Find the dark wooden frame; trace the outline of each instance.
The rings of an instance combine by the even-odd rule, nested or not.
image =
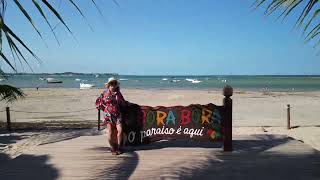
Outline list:
[[[233,88],[230,86],[225,86],[223,90],[223,94],[225,97],[223,100],[223,104],[225,112],[225,118],[223,122],[225,123],[224,126],[225,130],[224,134],[224,138],[225,138],[223,142],[224,144],[224,151],[231,151],[233,150],[232,143],[232,107],[233,105],[231,97],[233,94]]]

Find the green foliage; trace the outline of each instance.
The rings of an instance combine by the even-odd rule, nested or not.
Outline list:
[[[25,95],[21,89],[8,85],[0,85],[0,101],[3,101],[12,102],[18,99],[18,98],[22,98],[26,96]]]
[[[40,38],[45,42],[40,31],[33,20],[33,18],[25,7],[21,4],[22,0],[0,0],[0,58],[4,61],[10,66],[13,71],[17,72],[16,67],[12,64],[17,60],[22,64],[27,64],[32,72],[32,69],[28,62],[28,61],[23,53],[22,49],[26,50],[33,58],[39,62],[41,62],[40,58],[36,56],[36,55],[27,44],[23,41],[21,37],[16,34],[14,30],[9,27],[5,20],[4,16],[6,9],[7,3],[13,3],[17,8],[17,12],[21,12],[21,13],[31,25]],[[56,35],[54,28],[48,19],[48,15],[52,15],[66,28],[69,33],[73,36],[72,32],[68,25],[60,14],[60,13],[49,1],[45,0],[30,0],[30,3],[35,7],[50,29],[58,44],[60,44]],[[92,29],[84,14],[80,8],[77,4],[75,0],[65,0],[64,2],[70,4],[80,15],[87,23],[90,28]],[[4,40],[6,40],[11,52],[13,60],[9,58],[7,53],[3,51],[2,46]],[[94,0],[90,1],[102,16],[102,13],[97,4]],[[113,2],[118,5],[116,1]],[[44,13],[48,11],[48,14]]]
[[[17,72],[17,68],[15,66],[13,62],[19,61],[21,65],[26,64],[32,72],[32,69],[28,62],[22,49],[29,53],[33,58],[39,62],[41,62],[40,58],[34,53],[28,45],[24,42],[20,36],[16,34],[14,30],[10,28],[6,22],[4,17],[7,5],[7,3],[13,3],[17,8],[17,12],[21,12],[22,14],[31,25],[35,31],[39,36],[45,42],[40,31],[33,20],[33,18],[30,14],[21,3],[21,0],[0,0],[0,58],[8,64],[14,72]],[[33,0],[29,2],[35,6],[35,7],[41,16],[49,27],[57,42],[60,46],[60,44],[57,37],[53,27],[48,20],[47,15],[43,12],[48,12],[58,19],[59,22],[63,24],[63,25],[73,37],[73,34],[71,30],[60,14],[58,10],[53,7],[51,3],[46,0]],[[21,89],[8,85],[0,85],[0,101],[4,101],[11,102],[16,100],[25,96]],[[87,22],[91,29],[92,29],[87,20],[85,16],[79,7],[74,0],[66,0],[65,2],[71,4],[75,9]],[[3,51],[3,41],[7,41],[7,43],[10,49],[12,59],[10,59],[7,53]],[[102,14],[95,1],[96,0],[91,0],[95,7],[99,12],[102,16]],[[0,67],[0,77],[5,77],[5,74]],[[44,11],[45,8],[49,11]]]
[[[320,38],[318,37],[320,33],[320,24],[316,19],[320,13],[319,4],[319,0],[255,0],[252,6],[255,9],[260,7],[266,5],[264,13],[266,15],[274,14],[276,11],[280,12],[279,18],[285,19],[288,15],[295,11],[299,11],[300,7],[303,9],[300,11],[295,24],[294,27],[298,28],[302,28],[303,32],[302,33],[304,37],[306,43],[314,40],[315,42],[314,49],[320,45]]]

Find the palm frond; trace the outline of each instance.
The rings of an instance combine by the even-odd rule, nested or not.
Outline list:
[[[5,38],[10,49],[14,63],[15,63],[17,58],[22,65],[22,61],[29,66],[29,67],[32,72],[32,69],[28,62],[24,54],[19,47],[26,50],[35,59],[39,62],[41,62],[41,60],[21,38],[5,23],[5,13],[7,4],[7,0],[0,0],[0,58],[6,62],[16,73],[17,71],[16,66],[12,65],[12,60],[10,60],[3,50],[3,42]],[[21,98],[25,97],[25,95],[21,89],[8,85],[0,85],[0,101],[4,101],[11,102]],[[16,5],[18,9],[28,21],[36,32],[40,37],[45,44],[47,46],[40,31],[36,26],[33,19],[29,13],[20,2],[20,0],[14,0],[10,2],[12,2]],[[75,38],[71,30],[62,17],[58,11],[46,0],[41,0],[42,5],[49,9],[49,10],[65,27],[71,35]],[[44,20],[49,27],[59,45],[60,44],[52,26],[49,22],[47,17],[43,10],[40,3],[36,0],[32,0],[33,4]],[[73,7],[75,7],[82,17],[87,23],[91,30],[93,31],[93,29],[89,23],[85,16],[78,6],[73,0],[69,0]],[[97,5],[94,0],[91,1],[99,12],[101,16],[103,16],[101,11]],[[0,76],[5,77],[5,74],[0,67]],[[115,0],[114,3],[118,4]]]
[[[41,61],[39,57],[37,56],[36,55],[17,35],[5,24],[3,24],[3,28],[2,30],[6,33],[7,33],[20,43],[36,60]]]
[[[11,39],[10,35],[6,32],[5,33],[6,37],[10,48],[13,54],[13,58],[15,54],[16,56],[20,62],[21,64],[21,61],[19,57],[19,55],[20,55],[26,64],[27,64],[31,71],[33,71],[31,67],[26,59],[23,54],[17,46],[15,42]]]
[[[303,31],[304,34],[308,28],[313,20],[317,17],[320,12],[320,9],[317,9],[314,13],[313,15],[305,26],[305,27]]]
[[[8,85],[0,85],[0,101],[4,101],[3,100],[8,102],[12,102],[19,99],[20,98],[24,98],[26,96],[21,89]]]
[[[2,53],[2,31],[3,23],[2,18],[0,18],[0,50]]]
[[[102,12],[96,3],[95,0],[92,0],[92,2],[99,13],[103,18],[103,16]]]
[[[33,18],[25,7],[24,8],[25,4],[21,3],[23,0],[0,0],[0,58],[6,62],[15,72],[17,72],[16,65],[16,59],[18,59],[21,64],[27,64],[32,72],[32,69],[24,53],[22,50],[23,48],[28,53],[35,59],[40,63],[42,63],[40,59],[23,40],[15,31],[11,29],[5,21],[5,14],[7,3],[12,3],[17,6],[17,11],[21,13],[32,26],[36,33],[38,34],[45,44],[47,46],[42,35],[40,30],[38,29],[33,20]],[[57,36],[55,32],[55,27],[48,21],[47,15],[50,14],[57,18],[59,23],[63,24],[64,26],[72,36],[76,41],[76,39],[71,30],[60,14],[60,12],[50,3],[46,0],[32,0],[32,4],[34,5],[41,16],[49,27],[54,37],[60,46]],[[80,8],[77,2],[73,0],[68,0],[75,9],[86,22],[92,31],[94,31],[90,24],[83,12]],[[2,46],[5,39],[10,49],[13,60],[4,52]],[[97,9],[101,16],[103,16],[102,12],[95,1],[96,0],[91,0],[95,8]],[[119,6],[116,0],[113,0],[116,5]],[[44,11],[44,8],[48,9],[50,11]]]
[[[120,5],[117,0],[113,0],[113,3],[117,5],[116,6],[120,7]]]
[[[46,7],[56,16],[59,20],[67,29],[71,34],[73,34],[72,32],[65,22],[61,16],[53,6],[46,0],[42,0],[43,4],[45,4]]]
[[[23,14],[28,20],[37,33],[44,42],[45,42],[39,30],[38,29],[35,25],[32,19],[28,13],[20,3],[18,0],[13,0],[14,2]]]
[[[1,68],[0,70],[0,77],[2,77],[7,78],[5,73]]]
[[[275,11],[280,10],[281,12],[280,16],[278,16],[278,19],[282,17],[283,17],[283,20],[290,14],[295,10],[299,11],[299,10],[302,5],[302,12],[300,9],[299,16],[296,21],[294,27],[299,28],[304,25],[302,33],[305,39],[306,44],[307,43],[313,40],[319,36],[320,34],[320,23],[315,23],[319,14],[320,14],[320,9],[315,6],[319,4],[319,0],[255,0],[253,4],[253,8],[258,8],[266,4],[267,6],[265,10],[265,14],[268,16],[269,15],[274,14]],[[314,27],[310,27],[314,24],[315,24]],[[309,14],[313,13],[313,15],[312,16]],[[317,45],[315,46],[318,46],[318,42]],[[308,17],[311,16],[310,18]]]
[[[292,2],[288,3],[284,11],[283,11],[278,18],[284,17],[283,18],[283,20],[291,13],[293,9],[294,9],[302,2],[304,1],[302,0],[293,0]]]
[[[36,0],[32,0],[33,3],[37,9],[48,25],[50,29],[54,36],[54,37],[56,40],[59,46],[60,44],[56,35],[52,27],[43,11],[40,5]]]
[[[0,54],[0,55],[7,64],[16,72],[16,69],[15,68],[8,59],[1,51]]]
[[[92,32],[93,30],[93,29],[86,17],[80,9],[78,5],[72,0],[69,0],[70,3],[76,8],[79,13],[83,18],[84,19],[91,30]]]

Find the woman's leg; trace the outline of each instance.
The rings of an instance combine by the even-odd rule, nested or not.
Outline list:
[[[107,125],[107,140],[110,146],[112,151],[116,150],[115,149],[115,146],[113,140],[113,138],[112,138],[114,134],[113,133],[113,129],[111,124],[109,122]]]
[[[122,132],[122,127],[121,123],[120,123],[116,125],[117,131],[117,139],[118,151],[122,143],[122,134],[123,130]]]

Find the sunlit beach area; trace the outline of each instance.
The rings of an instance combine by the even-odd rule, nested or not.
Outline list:
[[[230,1],[146,1],[104,0],[81,1],[44,1],[1,0],[0,5],[0,109],[0,180],[19,179],[167,179],[249,179],[276,180],[289,179],[320,180],[320,83],[319,29],[318,21],[319,1],[305,0],[264,1],[260,0]]]

